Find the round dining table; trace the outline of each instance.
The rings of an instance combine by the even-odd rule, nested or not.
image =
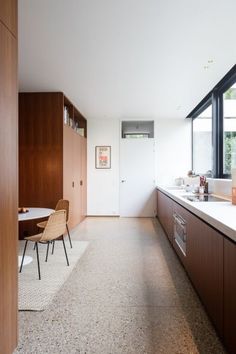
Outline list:
[[[28,208],[24,208],[28,211],[23,213],[18,213],[18,220],[19,222],[43,218],[50,216],[55,210],[47,208],[29,207]],[[29,256],[25,256],[24,259],[24,264],[22,265],[26,265],[32,262],[33,258]],[[18,256],[18,266],[20,266],[22,260],[22,256]]]

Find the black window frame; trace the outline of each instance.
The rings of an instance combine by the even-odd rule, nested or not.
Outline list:
[[[231,175],[223,173],[223,164],[224,158],[223,154],[224,140],[224,127],[223,104],[223,95],[236,81],[236,63],[225,76],[219,82],[201,101],[187,116],[187,118],[192,120],[192,127],[191,131],[192,137],[192,169],[193,167],[193,120],[197,118],[211,103],[212,105],[212,137],[213,159],[213,178],[223,178],[221,179],[231,178]]]
[[[201,113],[211,105],[212,105],[213,108],[212,101],[212,96],[210,95],[206,97],[206,98],[199,108],[199,109],[196,110],[193,117],[192,118],[191,131],[191,135],[192,147],[191,145],[192,150],[192,154],[191,161],[192,169],[194,169],[193,166],[193,121],[198,118]],[[213,119],[212,120],[212,134],[213,132]],[[202,171],[197,171],[195,172],[199,173]],[[212,138],[213,140],[213,135]],[[213,115],[211,116],[213,117]],[[213,171],[212,172],[213,174]]]

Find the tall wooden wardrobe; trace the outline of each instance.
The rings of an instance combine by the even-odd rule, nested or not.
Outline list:
[[[83,116],[62,92],[47,92],[43,93],[19,93],[19,205],[27,207],[43,207],[54,208],[58,200],[62,198],[70,200],[70,226],[73,227],[84,219],[86,215],[86,209],[87,199],[86,195],[87,185],[86,168],[87,162],[87,125],[87,121]],[[20,238],[23,238],[24,234],[35,232],[35,223],[30,222],[20,224]]]
[[[0,354],[11,354],[17,345],[17,316],[18,302],[17,271],[18,221],[17,217],[18,195],[18,134],[17,101],[17,0],[0,0],[0,171],[0,271]]]

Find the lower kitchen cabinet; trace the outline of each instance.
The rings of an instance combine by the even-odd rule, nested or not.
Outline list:
[[[223,309],[224,275],[228,286],[228,298],[226,307],[235,314],[231,319],[230,315],[225,317],[225,324],[227,321],[228,327],[235,328],[230,324],[236,317],[236,286],[234,283],[234,292],[232,296],[231,289],[236,271],[236,257],[232,255],[232,259],[227,261],[228,267],[231,271],[224,269],[224,235],[223,235],[163,193],[158,190],[158,216],[169,238],[168,231],[168,220],[170,220],[170,210],[171,208],[172,219],[176,218],[172,228],[172,240],[173,246],[188,274],[206,309],[220,336],[223,337]],[[176,234],[180,234],[179,241]],[[233,334],[232,337],[229,341],[233,341]],[[230,333],[227,328],[227,333]],[[236,347],[234,342],[234,349]],[[235,247],[234,253],[236,253]]]
[[[189,213],[188,223],[189,225],[187,237],[187,271],[201,299],[205,306],[207,311],[219,333],[222,337],[223,331],[223,239],[224,239],[222,235],[214,229],[206,224],[195,216]]]
[[[173,202],[173,206],[174,214],[181,218],[185,226],[186,237],[186,249],[184,255],[174,237],[173,245],[200,297],[219,333],[222,335],[223,331],[223,236],[211,227],[177,203]]]
[[[224,338],[225,344],[230,353],[236,353],[236,337],[235,333],[236,323],[236,262],[236,244],[224,237]]]
[[[159,191],[157,191],[157,212],[159,220],[163,227],[171,243],[173,242],[173,203],[172,199],[168,197]]]

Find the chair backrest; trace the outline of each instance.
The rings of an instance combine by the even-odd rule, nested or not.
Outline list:
[[[56,211],[61,210],[66,210],[66,222],[68,222],[69,218],[69,201],[64,199],[60,199],[57,203],[56,207],[55,208]]]
[[[57,211],[56,211],[50,215],[41,237],[40,241],[50,241],[55,239],[59,237],[65,233],[66,229],[66,210],[59,210]]]

